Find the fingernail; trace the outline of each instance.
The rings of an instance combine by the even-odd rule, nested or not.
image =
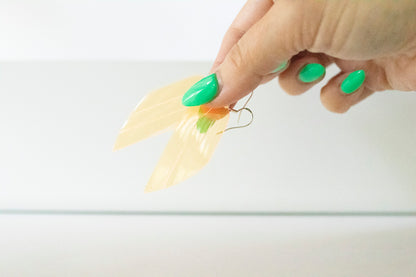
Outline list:
[[[288,61],[286,61],[284,62],[277,67],[276,69],[271,72],[272,73],[276,73],[286,68],[288,64]]]
[[[349,94],[353,93],[354,92],[359,89],[364,82],[365,80],[365,71],[363,70],[358,70],[349,74],[342,83],[341,85],[341,89],[344,93]]]
[[[218,92],[218,87],[219,87],[217,78],[215,73],[207,76],[202,79],[193,85],[184,95],[182,99],[182,104],[185,106],[198,106],[207,103],[213,100],[216,96]]]
[[[312,63],[304,66],[299,73],[299,78],[302,82],[307,83],[313,82],[317,80],[322,77],[325,73],[325,68],[323,65],[316,63]]]

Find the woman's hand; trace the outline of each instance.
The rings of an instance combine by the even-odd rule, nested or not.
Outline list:
[[[275,0],[249,0],[236,18],[225,36],[212,70],[217,73],[221,89],[219,94],[208,106],[226,106],[234,103],[252,91],[262,83],[269,81],[279,75],[280,86],[289,94],[296,95],[305,92],[324,77],[325,67],[334,62],[342,71],[335,76],[322,88],[321,97],[322,104],[330,111],[342,113],[374,92],[391,89],[406,91],[416,90],[416,0]]]

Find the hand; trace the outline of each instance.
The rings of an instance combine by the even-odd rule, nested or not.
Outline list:
[[[335,76],[321,89],[321,101],[328,110],[340,113],[346,112],[351,107],[376,91],[391,90],[411,91],[416,89],[416,0],[408,0],[278,0],[274,3],[270,0],[249,0],[234,21],[225,36],[212,70],[217,73],[220,85],[220,93],[208,106],[225,106],[234,103],[252,91],[262,83],[267,82],[279,75],[280,86],[289,94],[297,95],[306,91],[322,79],[324,74],[324,68],[334,62],[342,71]],[[321,76],[316,72],[307,78],[300,78],[299,74],[307,64],[319,64],[323,66]],[[289,61],[288,66],[276,73],[272,73],[276,68]],[[356,70],[362,70],[351,75]]]

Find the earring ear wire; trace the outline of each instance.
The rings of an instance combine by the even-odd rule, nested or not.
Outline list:
[[[247,111],[250,113],[251,117],[250,121],[247,124],[235,126],[227,128],[223,131],[222,132],[218,132],[217,134],[221,134],[227,131],[235,129],[243,128],[247,127],[251,125],[254,119],[254,114],[251,109],[250,109],[246,107],[253,95],[253,93],[252,91],[249,97],[243,106],[244,107],[238,108],[240,109],[229,108],[229,110],[235,113],[239,113],[237,121],[238,124],[240,121],[241,115],[243,111]]]

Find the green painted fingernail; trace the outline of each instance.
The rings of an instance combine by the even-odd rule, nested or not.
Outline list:
[[[365,75],[365,71],[363,70],[358,70],[349,74],[342,83],[341,85],[341,89],[344,93],[349,94],[353,93],[354,92],[360,88],[360,87],[364,82],[366,77]]]
[[[197,106],[208,103],[213,100],[216,96],[218,92],[218,87],[219,87],[217,78],[215,73],[205,77],[193,85],[184,95],[182,99],[182,104],[185,106]]]
[[[277,67],[276,69],[271,72],[272,73],[276,73],[284,69],[288,65],[288,61],[286,61],[284,62]]]
[[[316,63],[312,63],[304,66],[299,73],[299,78],[302,82],[307,83],[313,82],[317,80],[322,77],[325,73],[325,68],[323,65]]]

